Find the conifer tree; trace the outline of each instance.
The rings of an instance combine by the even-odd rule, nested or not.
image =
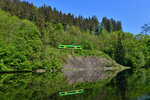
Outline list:
[[[117,45],[115,58],[117,63],[118,62],[119,64],[123,64],[124,63],[124,59],[125,51],[122,44],[122,38],[120,32],[118,35],[118,40]]]
[[[121,21],[117,21],[117,29],[116,30],[118,31],[122,31],[122,26]]]
[[[44,33],[45,27],[44,15],[42,13],[42,9],[39,9],[39,10],[36,16],[36,24],[38,27],[41,33],[41,38],[44,39],[45,35],[44,36],[45,31]]]
[[[112,18],[111,17],[110,21],[112,25],[112,31],[116,31],[117,29],[116,21]]]

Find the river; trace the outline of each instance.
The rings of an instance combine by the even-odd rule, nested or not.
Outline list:
[[[121,72],[116,70],[116,71],[93,70],[92,69],[90,70],[83,70],[69,71],[50,73],[51,72],[41,73],[18,73],[0,74],[0,100],[150,100],[150,69],[130,69],[122,71]],[[59,93],[61,91],[75,90],[77,89],[84,89],[83,93],[79,94],[70,95],[64,96],[60,96]]]

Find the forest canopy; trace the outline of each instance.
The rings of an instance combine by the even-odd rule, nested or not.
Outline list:
[[[125,66],[136,67],[150,67],[150,39],[149,35],[145,34],[140,34],[134,35],[130,33],[123,32],[122,25],[121,21],[117,21],[112,18],[108,19],[107,17],[102,18],[102,22],[99,22],[97,17],[93,16],[88,18],[84,18],[83,16],[76,16],[70,13],[67,14],[57,10],[56,8],[53,9],[49,6],[44,5],[38,8],[31,3],[25,2],[26,1],[21,2],[20,0],[1,0],[0,3],[0,71],[11,71],[18,70],[16,71],[25,70],[33,70],[41,68],[48,70],[53,69],[61,69],[67,58],[67,54],[71,53],[68,51],[62,51],[57,49],[59,44],[70,45],[81,45],[83,48],[82,52],[76,51],[76,54],[82,55],[83,54],[87,55],[94,54],[92,55],[106,54],[110,56],[114,60],[118,63]]]

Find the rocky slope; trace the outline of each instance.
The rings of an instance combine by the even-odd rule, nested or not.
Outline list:
[[[118,64],[114,61],[110,59],[104,58],[99,58],[94,56],[90,56],[86,57],[82,56],[72,57],[74,56],[70,55],[68,56],[68,60],[64,67],[65,67],[64,69],[64,73],[69,83],[69,84],[73,84],[75,82],[84,82],[88,81],[90,82],[94,82],[98,80],[100,80],[109,79],[113,77],[119,72],[125,69],[126,69],[126,68]]]
[[[96,68],[103,69],[107,69],[112,70],[118,68],[116,69],[120,68],[120,65],[119,65],[115,62],[113,60],[109,60],[105,58],[100,58],[93,56],[83,57],[85,56],[74,57],[71,55],[69,55],[68,58],[68,60],[66,64],[65,65],[65,69],[96,69],[94,68],[98,69]]]

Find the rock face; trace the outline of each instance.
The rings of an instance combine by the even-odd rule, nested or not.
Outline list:
[[[75,82],[84,82],[88,81],[90,82],[94,82],[98,80],[110,79],[110,78],[115,75],[114,74],[118,72],[119,66],[117,70],[113,67],[113,66],[117,65],[112,62],[114,61],[108,60],[105,58],[100,58],[92,56],[86,57],[81,56],[77,57],[72,57],[72,55],[69,55],[68,60],[66,65],[65,63],[64,70],[65,68],[64,73],[65,74],[67,81],[68,79],[69,84],[73,84]],[[117,66],[116,67],[117,69]]]
[[[112,62],[107,60],[106,58],[100,58],[92,56],[86,57],[80,56],[82,57],[74,57],[76,58],[72,57],[72,55],[69,55],[69,57],[67,63],[66,65],[65,63],[65,69],[80,69],[84,68],[88,69],[99,68],[103,68],[107,66],[105,65],[109,63],[111,65]]]

